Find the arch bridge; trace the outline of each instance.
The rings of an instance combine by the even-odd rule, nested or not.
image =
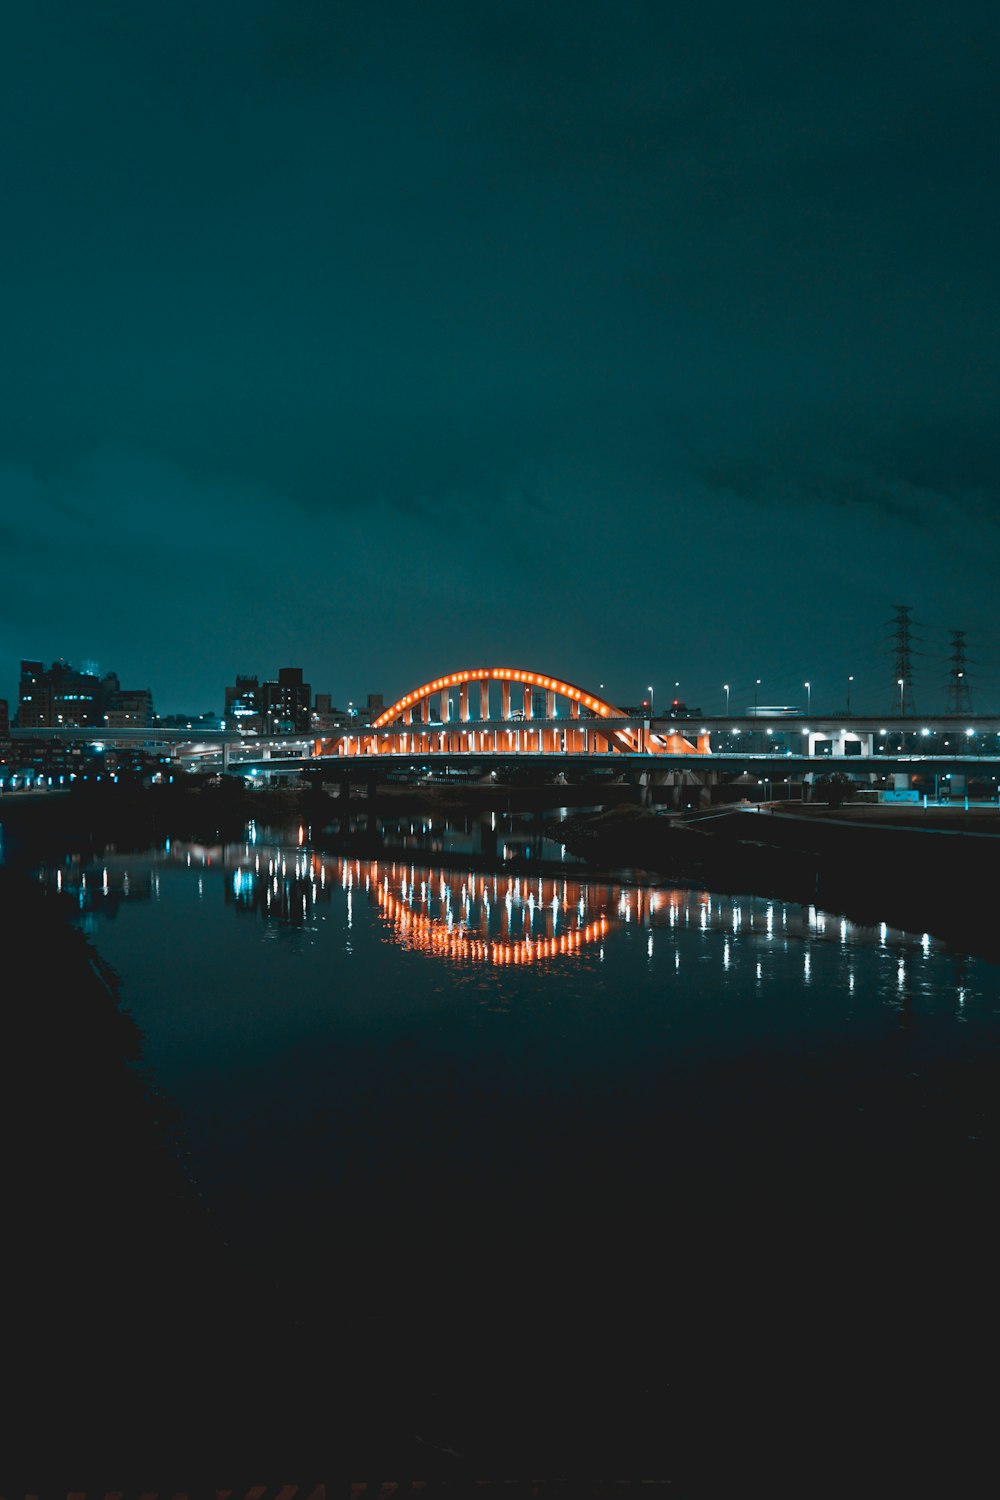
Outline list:
[[[313,753],[318,756],[431,756],[437,754],[566,754],[684,755],[709,753],[708,735],[698,735],[695,743],[676,732],[652,732],[648,716],[635,715],[576,685],[556,677],[516,668],[483,667],[453,672],[426,682],[400,697],[368,725],[316,741]]]

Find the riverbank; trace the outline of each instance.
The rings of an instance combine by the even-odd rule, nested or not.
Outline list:
[[[257,1484],[276,1489],[291,1476],[369,1472],[377,1455],[394,1474],[414,1460],[398,1411],[371,1405],[369,1390],[343,1381],[335,1411],[321,1404],[327,1386],[312,1375],[318,1353],[312,1328],[294,1317],[280,1276],[255,1263],[243,1245],[227,1243],[188,1168],[184,1132],[171,1104],[145,1072],[142,1034],[121,1001],[117,977],[72,920],[72,902],[10,868],[0,867],[0,912],[17,948],[9,947],[0,1016],[0,1153],[5,1250],[4,1360],[8,1378],[0,1422],[0,1494],[175,1494],[195,1486],[244,1494]],[[361,1367],[365,1350],[321,1352]]]
[[[907,930],[926,931],[971,952],[1000,962],[1000,937],[994,920],[995,884],[1000,867],[1000,819],[991,808],[978,815],[943,810],[940,819],[926,819],[922,809],[883,811],[877,807],[780,810],[749,805],[705,810],[696,814],[667,816],[631,806],[572,818],[560,824],[560,836],[572,852],[592,864],[702,883],[718,891],[766,894],[835,911],[865,925],[887,924]]]
[[[172,1110],[142,1073],[142,1034],[120,1003],[116,978],[71,921],[68,903],[6,869],[0,869],[0,905],[6,929],[17,937],[18,965],[10,952],[0,1022],[3,1086],[0,1094],[7,1299],[4,1333],[7,1390],[0,1425],[3,1485],[75,1487],[78,1478],[118,1472],[138,1483],[165,1432],[174,1426],[194,1436],[200,1407],[210,1399],[197,1368],[182,1374],[203,1326],[225,1340],[238,1335],[226,1251],[186,1174]]]

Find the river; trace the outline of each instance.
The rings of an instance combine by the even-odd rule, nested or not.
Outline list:
[[[36,871],[45,886],[72,895],[81,925],[120,979],[122,1000],[143,1033],[142,1072],[176,1106],[176,1152],[251,1293],[244,1315],[288,1330],[271,1462],[286,1468],[325,1451],[347,1466],[447,1473],[671,1477],[680,1495],[755,1475],[809,1484],[853,1457],[888,1476],[940,1462],[953,1479],[960,1463],[941,1433],[977,1421],[959,1377],[974,1359],[965,1331],[993,1327],[989,1262],[1000,1118],[1000,970],[917,931],[857,924],[809,906],[593,871],[510,818],[466,823],[417,817],[383,825],[378,849],[305,826],[248,828],[232,843],[168,839],[151,848],[54,859]],[[249,1411],[235,1439],[256,1452]]]

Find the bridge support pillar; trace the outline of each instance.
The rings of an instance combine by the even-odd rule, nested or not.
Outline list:
[[[501,717],[505,720],[509,720],[511,716],[511,687],[510,682],[505,680],[501,682]]]
[[[526,685],[523,691],[523,715],[526,720],[533,718],[533,696],[532,689]]]
[[[467,723],[470,717],[469,696],[469,686],[468,682],[463,682],[460,688],[460,718],[463,723]]]
[[[489,679],[483,678],[480,682],[480,718],[485,721],[489,720],[490,715],[489,692]]]

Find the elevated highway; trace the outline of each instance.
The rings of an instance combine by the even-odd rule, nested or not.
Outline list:
[[[707,784],[735,778],[799,782],[836,771],[873,783],[891,777],[901,786],[914,778],[974,778],[994,785],[1000,777],[1000,715],[882,716],[758,711],[741,715],[674,718],[623,710],[599,695],[558,677],[514,667],[479,667],[448,673],[412,688],[366,725],[355,721],[331,734],[246,736],[234,727],[216,730],[170,727],[13,729],[12,740],[105,747],[137,747],[171,755],[181,767],[265,778],[308,772],[337,781],[382,782],[425,778],[433,771],[471,779],[612,777],[652,785],[685,776]]]

